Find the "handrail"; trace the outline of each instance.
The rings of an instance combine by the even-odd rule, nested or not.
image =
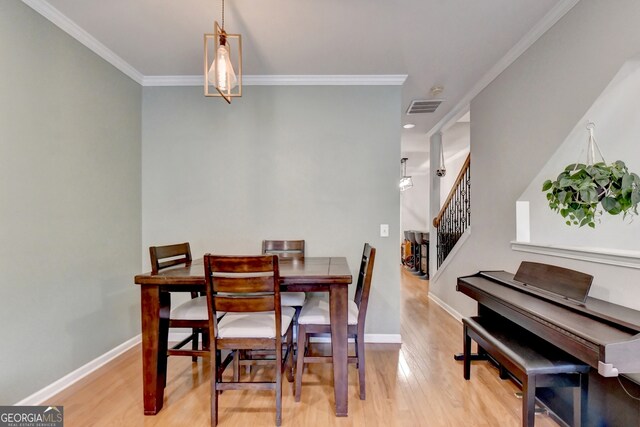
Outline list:
[[[470,166],[470,153],[469,153],[450,191],[446,200],[438,214],[434,219],[433,222],[434,227],[438,228],[445,212],[455,194],[456,190],[460,184]]]

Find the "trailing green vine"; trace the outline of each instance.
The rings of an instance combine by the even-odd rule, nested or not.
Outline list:
[[[570,164],[560,173],[555,181],[548,180],[543,183],[542,190],[546,195],[550,208],[565,218],[567,225],[588,226],[594,229],[599,216],[604,212],[614,216],[622,213],[624,218],[631,215],[638,215],[638,203],[640,203],[640,178],[637,174],[630,172],[624,162],[619,160],[609,165],[603,162],[590,165],[582,164]]]

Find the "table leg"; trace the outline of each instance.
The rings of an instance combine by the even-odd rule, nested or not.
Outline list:
[[[170,295],[166,292],[161,292],[157,286],[149,286],[141,285],[142,350],[144,411],[145,415],[154,415],[162,409],[166,373],[168,326],[170,303]]]
[[[348,358],[347,360],[348,348],[347,323],[348,323],[348,299],[347,286],[331,286],[330,291],[330,303],[331,337],[332,348],[335,404],[336,416],[348,416]]]

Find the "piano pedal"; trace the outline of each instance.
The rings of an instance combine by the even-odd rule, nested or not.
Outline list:
[[[536,406],[534,410],[535,414],[537,415],[539,414],[544,415],[548,415],[548,411],[547,408]],[[523,397],[523,393],[521,392],[515,392],[514,394],[517,399],[522,399]]]

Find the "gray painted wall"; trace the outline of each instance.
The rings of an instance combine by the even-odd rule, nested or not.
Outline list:
[[[582,271],[595,276],[591,296],[626,305],[640,298],[640,270],[512,251],[509,244],[516,236],[515,202],[626,61],[636,55],[640,47],[640,2],[633,0],[606,1],[582,0],[562,19],[471,102],[471,139],[472,227],[471,236],[439,278],[431,283],[430,291],[462,315],[475,314],[476,302],[455,291],[456,278],[481,270],[502,269],[514,272],[522,260],[550,263]],[[637,403],[625,397],[625,404],[638,411]],[[615,420],[606,425],[628,425]]]
[[[400,87],[311,87],[301,86],[285,87],[251,86],[244,89],[243,98],[235,99],[230,106],[220,99],[204,98],[201,88],[143,88],[143,209],[143,247],[190,240],[195,258],[206,252],[256,254],[260,252],[262,238],[306,239],[308,256],[346,256],[353,271],[358,268],[364,242],[369,242],[378,249],[367,326],[368,333],[399,334],[399,192],[398,188],[400,148]],[[390,238],[379,238],[380,223],[390,224]]]
[[[0,152],[0,299],[2,306],[0,313],[0,404],[13,404],[134,336],[139,330],[139,298],[131,279],[141,266],[141,188],[140,167],[141,87],[18,0],[0,1]]]

